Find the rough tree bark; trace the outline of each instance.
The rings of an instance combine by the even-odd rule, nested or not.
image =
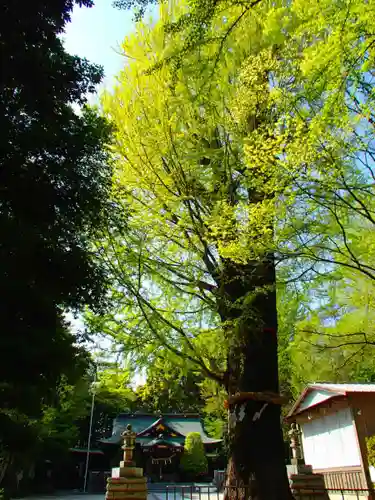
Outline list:
[[[227,262],[221,279],[223,298],[220,309],[221,319],[230,333],[228,340],[230,344],[228,359],[228,370],[226,376],[226,387],[229,396],[239,392],[278,393],[277,320],[274,261],[272,256],[268,256],[263,262],[253,262],[243,266]],[[285,466],[284,447],[281,425],[281,409],[280,405],[260,400],[247,399],[229,407],[229,439],[231,456],[228,464],[225,495],[226,499],[277,500],[289,500],[293,498],[290,490]]]
[[[12,462],[12,458],[10,454],[2,450],[0,453],[0,485],[1,485],[3,481],[9,466],[10,466]]]

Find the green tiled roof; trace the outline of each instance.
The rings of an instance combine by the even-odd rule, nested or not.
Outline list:
[[[120,414],[113,420],[113,425],[112,436],[106,439],[101,439],[100,442],[107,444],[119,444],[121,441],[121,434],[126,428],[128,424],[131,424],[133,431],[138,433],[151,425],[156,419],[154,415],[148,415],[126,414]]]
[[[142,414],[120,414],[114,421],[112,437],[100,440],[104,444],[119,444],[121,441],[121,433],[125,430],[127,425],[131,424],[134,431],[141,435],[136,440],[143,446],[155,438],[143,436],[142,432],[150,429],[157,424],[162,424],[178,435],[171,437],[172,441],[183,444],[187,435],[192,432],[198,432],[201,436],[204,444],[215,444],[222,441],[208,437],[203,428],[201,419],[198,415],[186,414],[188,415],[176,414],[167,414],[162,416]]]
[[[190,433],[194,432],[198,432],[201,436],[204,444],[215,443],[221,442],[221,440],[216,440],[209,437],[205,432],[203,428],[201,419],[198,417],[192,417],[180,415],[174,416],[167,416],[163,418],[163,420],[166,426],[185,437]]]

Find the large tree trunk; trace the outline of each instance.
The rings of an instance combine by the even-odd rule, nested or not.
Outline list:
[[[225,327],[228,331],[229,353],[226,383],[229,396],[239,392],[261,393],[265,392],[278,393],[277,326],[277,317],[274,262],[272,256],[268,256],[263,262],[253,262],[244,266],[228,263],[223,274],[222,287],[225,297],[221,309],[221,316]],[[260,400],[247,399],[231,406],[228,411],[230,454],[227,472],[226,487],[226,499],[284,500],[293,498],[290,490],[285,466],[284,445],[281,427],[281,407],[277,404]]]
[[[0,485],[1,485],[8,469],[12,463],[12,458],[11,454],[3,450],[1,450],[0,455]]]

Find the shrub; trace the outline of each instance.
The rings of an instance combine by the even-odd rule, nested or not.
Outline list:
[[[207,473],[208,468],[207,459],[205,453],[204,447],[202,442],[201,435],[197,432],[192,432],[187,435],[185,442],[184,452],[181,459],[181,467],[184,472],[188,475],[196,476],[197,475],[203,475]]]

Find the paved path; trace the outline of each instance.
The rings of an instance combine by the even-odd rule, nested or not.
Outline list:
[[[163,491],[151,491],[148,496],[149,500],[223,500],[223,493],[217,493],[216,490],[210,489],[211,490],[202,488],[200,493],[192,491],[188,488],[183,490],[181,489],[171,490],[167,492]]]
[[[65,493],[60,493],[44,495],[33,495],[25,498],[24,500],[104,500],[104,494],[99,493],[91,494],[76,493],[64,492]]]
[[[148,500],[223,500],[223,493],[217,493],[214,489],[210,489],[209,493],[202,488],[200,494],[198,493],[191,492],[190,488],[178,488],[168,490],[168,494],[164,491],[151,490],[148,495]],[[64,494],[32,496],[24,500],[104,500],[104,493],[94,494],[86,494],[62,493]],[[368,497],[346,494],[343,496],[341,495],[329,494],[330,500],[364,500]]]
[[[183,488],[179,487],[173,488],[168,488],[168,492],[165,490],[150,489],[148,496],[148,500],[223,500],[223,495],[216,492],[216,489],[212,488],[201,488],[200,493],[196,492],[189,487]],[[104,493],[87,494],[79,493],[63,493],[59,494],[34,496],[28,497],[28,500],[104,500]]]

